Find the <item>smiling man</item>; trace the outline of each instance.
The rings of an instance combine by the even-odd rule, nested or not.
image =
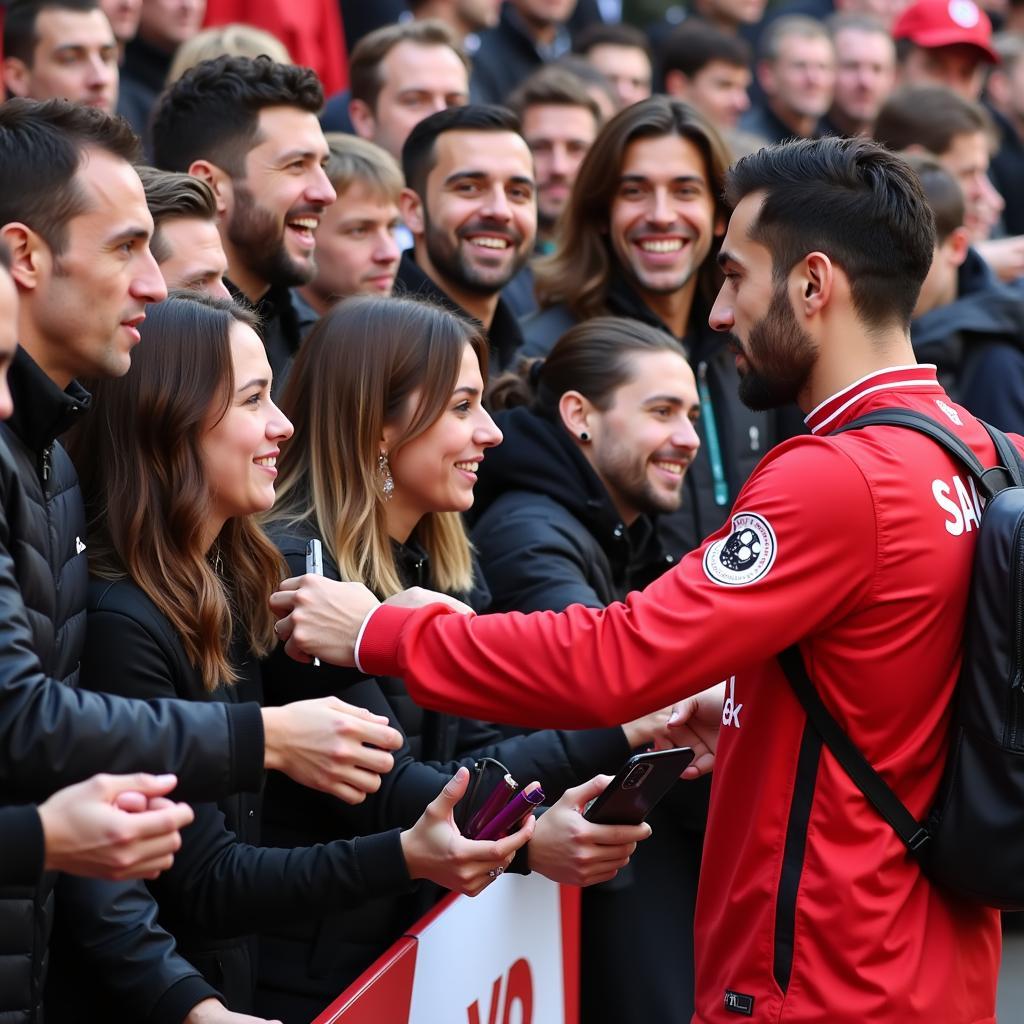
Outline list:
[[[724,222],[719,199],[728,158],[719,134],[691,106],[663,97],[653,97],[623,110],[602,128],[579,169],[573,193],[562,216],[554,254],[534,264],[541,312],[523,322],[524,355],[546,355],[560,336],[575,323],[597,315],[627,316],[667,332],[683,345],[698,382],[704,412],[699,426],[703,449],[687,477],[688,496],[682,511],[661,517],[659,526],[666,549],[677,558],[723,521],[731,498],[778,435],[776,425],[763,413],[752,413],[736,401],[736,368],[723,340],[707,328],[708,299],[718,277],[713,257]]]
[[[226,56],[202,63],[184,74],[161,98],[153,117],[154,161],[162,169],[189,173],[209,183],[217,200],[221,237],[228,262],[229,290],[253,303],[261,320],[263,337],[274,374],[275,388],[280,388],[308,322],[303,322],[292,301],[291,287],[307,283],[315,276],[315,234],[327,206],[335,201],[336,193],[325,171],[329,150],[316,115],[324,102],[321,85],[312,71],[259,57],[254,59]]]
[[[519,130],[519,121],[510,111],[496,106],[470,105],[437,112],[417,124],[403,148],[403,169],[407,185],[400,202],[402,219],[414,236],[414,250],[404,252],[397,279],[397,291],[427,295],[480,322],[488,336],[493,368],[508,368],[523,340],[515,317],[499,294],[531,255],[537,230],[537,209],[532,155]]]

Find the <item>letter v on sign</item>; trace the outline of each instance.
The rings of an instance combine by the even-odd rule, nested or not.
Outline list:
[[[500,1005],[500,994],[502,978],[500,977],[494,980],[492,988],[488,1019],[488,1024],[498,1024],[498,1020],[497,1016]],[[467,1008],[468,1024],[481,1024],[479,1001],[475,1001]]]

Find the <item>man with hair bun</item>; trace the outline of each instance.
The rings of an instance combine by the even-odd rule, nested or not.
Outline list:
[[[473,539],[495,611],[561,610],[573,603],[600,609],[650,581],[670,565],[651,520],[680,507],[684,477],[700,445],[695,426],[700,410],[695,380],[680,344],[666,333],[636,320],[597,316],[570,329],[542,361],[493,382],[489,401],[505,439],[481,464],[473,511]],[[581,1021],[590,1024],[688,1020],[693,1013],[693,913],[707,805],[706,780],[678,782],[648,818],[655,834],[614,882],[583,892],[581,943]]]

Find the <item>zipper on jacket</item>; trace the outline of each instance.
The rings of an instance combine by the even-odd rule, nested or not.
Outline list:
[[[50,475],[53,445],[51,444],[44,449],[42,455],[42,479],[44,484],[48,483]]]
[[[704,432],[707,443],[708,457],[712,472],[714,502],[719,506],[725,506],[729,503],[728,486],[726,479],[715,415],[709,387],[707,383],[707,362],[701,361],[698,365],[698,391],[701,404],[700,415],[704,425]]]
[[[808,828],[815,793],[816,779],[822,745],[820,736],[808,720],[805,725],[799,751],[776,900],[773,958],[773,976],[784,994],[787,990],[791,975],[794,955],[796,905],[805,857]]]

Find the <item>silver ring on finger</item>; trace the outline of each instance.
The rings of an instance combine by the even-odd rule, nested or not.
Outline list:
[[[503,866],[499,866],[488,871],[488,876],[493,879],[494,879],[501,875],[505,870]]]

